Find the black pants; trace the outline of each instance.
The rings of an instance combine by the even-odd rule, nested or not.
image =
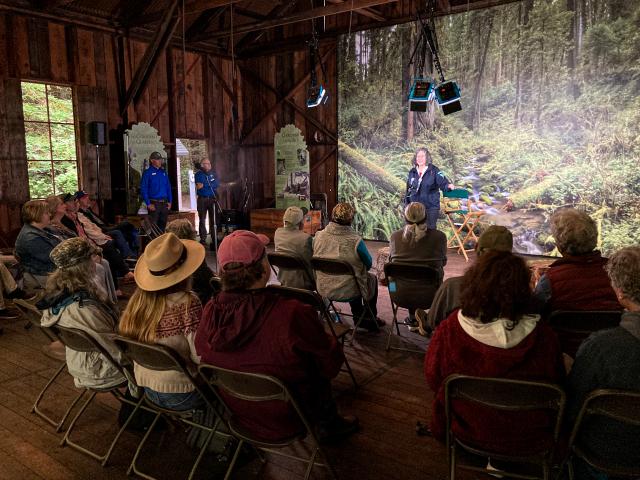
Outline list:
[[[115,246],[114,241],[110,241],[100,246],[102,249],[103,256],[109,263],[110,269],[114,282],[115,288],[118,288],[117,278],[122,277],[128,273],[129,269],[124,260],[119,250]]]
[[[213,238],[214,232],[216,227],[214,224],[214,218],[216,205],[215,204],[215,197],[207,197],[197,196],[197,210],[199,218],[199,235],[201,242],[205,242],[207,237],[206,220],[208,214],[209,226],[209,232]]]
[[[168,205],[166,202],[162,202],[151,200],[151,204],[154,205],[155,209],[154,211],[149,211],[149,220],[155,224],[159,228],[161,232],[164,232],[166,225],[169,212]]]
[[[366,318],[369,317],[369,312],[365,310],[365,305],[368,304],[374,316],[377,316],[377,303],[378,291],[377,282],[374,284],[370,281],[369,287],[375,285],[372,297],[368,301],[361,296],[355,298],[350,301],[349,302],[352,314],[354,317],[354,322],[356,322],[359,317],[366,314]]]

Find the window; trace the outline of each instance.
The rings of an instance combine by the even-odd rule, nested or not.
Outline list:
[[[22,95],[29,182],[30,199],[43,198],[55,194],[75,192],[78,188],[78,168],[76,147],[75,124],[71,87],[29,82],[22,82]]]

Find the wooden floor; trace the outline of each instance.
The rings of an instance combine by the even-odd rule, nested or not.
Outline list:
[[[432,395],[425,384],[422,367],[424,355],[395,351],[385,352],[386,332],[376,334],[361,334],[353,346],[344,348],[361,387],[354,393],[349,377],[341,373],[333,384],[341,412],[359,416],[362,430],[342,443],[328,449],[341,479],[446,479],[445,448],[431,437],[417,436],[416,422],[428,423]],[[24,319],[3,324],[5,332],[0,338],[0,479],[104,479],[123,478],[136,446],[141,437],[138,433],[125,433],[108,466],[104,468],[88,457],[67,447],[58,446],[63,435],[55,433],[53,428],[30,411],[36,395],[61,362],[46,357],[41,348],[48,342],[36,328],[25,330]],[[194,454],[184,446],[184,432],[166,430],[157,434],[151,447],[147,450],[144,468],[159,478],[185,478]],[[78,427],[77,439],[97,448],[106,445],[110,437],[117,429],[117,404],[107,396],[102,396]],[[303,469],[290,461],[271,456],[265,467],[256,459],[247,459],[233,478],[288,479],[303,478]],[[65,374],[52,390],[52,395],[42,404],[50,413],[60,415],[77,392],[69,375]],[[196,478],[221,478],[224,467],[213,458],[207,458]],[[386,288],[381,287],[378,303],[380,317],[390,324],[391,310]],[[465,267],[464,259],[452,253],[446,269],[446,276],[459,275]],[[424,350],[427,342],[417,335],[406,333],[410,342]],[[323,470],[316,468],[311,478],[329,478]],[[372,254],[381,245],[369,244]],[[460,479],[471,479],[477,476],[467,474]]]

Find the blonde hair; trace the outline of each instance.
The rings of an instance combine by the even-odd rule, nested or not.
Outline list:
[[[156,331],[162,317],[166,308],[166,297],[171,293],[190,290],[191,276],[178,284],[166,289],[158,291],[147,291],[143,290],[138,287],[130,299],[121,317],[118,329],[120,334],[145,343],[155,343],[156,337]],[[187,304],[187,310],[190,303],[190,297]]]
[[[55,216],[58,206],[64,203],[62,199],[59,196],[55,195],[51,195],[46,198],[45,201],[47,203],[49,214],[51,217]]]
[[[166,226],[165,232],[169,232],[173,233],[180,239],[195,240],[196,236],[196,232],[191,223],[188,219],[177,219],[168,223]]]
[[[71,294],[81,291],[86,291],[94,298],[103,303],[111,304],[104,292],[98,286],[95,282],[95,262],[90,258],[84,261],[69,267],[59,268],[49,275],[47,279],[45,290],[47,296],[53,296],[65,291]]]
[[[403,229],[403,239],[408,240],[410,244],[412,244],[418,241],[427,234],[425,231],[427,227],[425,221],[426,213],[424,205],[418,202],[411,202],[405,207],[404,214],[407,224]]]
[[[40,222],[44,214],[47,213],[49,208],[46,202],[42,200],[30,200],[24,204],[21,210],[21,214],[23,222],[30,224],[34,222]]]

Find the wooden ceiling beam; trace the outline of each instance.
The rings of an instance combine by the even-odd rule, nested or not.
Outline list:
[[[235,26],[233,34],[240,34],[301,22],[325,16],[335,15],[363,8],[397,2],[399,0],[355,0],[346,2],[315,8],[296,13],[283,17]],[[218,38],[230,36],[231,32],[230,28],[213,34],[207,38]]]
[[[197,39],[197,37],[207,30],[212,23],[224,13],[226,7],[219,7],[219,8],[202,12],[199,15],[194,22],[190,25],[185,34],[186,41],[191,41]]]
[[[381,16],[378,12],[370,8],[359,8],[361,9],[354,10],[361,15],[371,18],[377,21],[384,21],[385,17]],[[344,3],[349,0],[327,0],[327,3],[334,4],[339,4]]]
[[[240,37],[235,46],[236,50],[241,51],[249,45],[254,42],[258,40],[265,32],[253,31],[255,32],[250,32]],[[294,8],[297,2],[293,0],[292,1],[281,4],[272,9],[268,14],[266,20],[273,19],[286,14]]]
[[[71,4],[74,0],[39,0],[38,4],[39,3],[42,9],[47,10],[52,10],[56,8],[69,6],[67,5]]]

